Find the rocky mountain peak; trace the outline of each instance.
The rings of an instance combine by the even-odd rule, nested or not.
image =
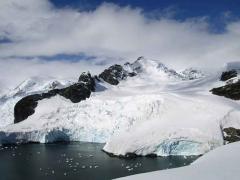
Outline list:
[[[201,71],[191,68],[189,68],[181,72],[178,72],[174,70],[167,67],[167,66],[160,62],[156,60],[148,59],[142,56],[138,58],[132,63],[126,62],[123,66],[116,64],[111,66],[103,71],[98,77],[105,81],[106,82],[112,85],[118,85],[121,80],[124,80],[128,78],[126,77],[132,77],[138,75],[142,75],[147,76],[154,79],[169,80],[169,79],[184,80],[191,80],[200,78],[204,77],[204,75]]]
[[[91,76],[90,72],[83,72],[80,76],[78,80],[79,83],[83,83],[87,85],[91,90],[91,91],[95,91],[95,81],[93,77]]]
[[[98,76],[106,82],[112,85],[116,85],[119,84],[119,81],[124,79],[128,76],[128,72],[123,68],[123,66],[116,64],[114,65],[113,65],[103,71],[103,72]]]
[[[222,72],[220,79],[222,81],[226,81],[232,78],[237,77],[238,73],[237,70],[233,69],[229,71],[226,71]]]

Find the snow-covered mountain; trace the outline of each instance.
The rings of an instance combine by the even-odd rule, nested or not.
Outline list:
[[[57,89],[65,88],[63,93],[77,93],[66,87],[74,84],[73,82],[59,81],[56,86],[52,86],[53,81],[40,82],[39,80],[31,81],[25,85],[20,86],[19,90],[13,90],[6,95],[2,96],[0,106],[1,110],[0,119],[0,124],[5,127],[0,128],[0,143],[26,142],[31,141],[35,142],[72,141],[78,141],[101,142],[106,143],[104,150],[115,155],[125,155],[132,153],[139,155],[155,154],[164,156],[167,155],[195,155],[202,154],[210,150],[222,145],[226,142],[225,134],[229,135],[228,128],[233,127],[240,130],[240,106],[239,102],[212,94],[211,89],[217,87],[226,85],[226,82],[220,81],[220,73],[205,74],[201,71],[190,68],[180,72],[170,69],[157,61],[147,59],[140,57],[135,62],[122,65],[114,65],[103,71],[99,76],[91,77],[96,83],[95,90],[92,90],[90,98],[73,103],[73,101],[61,93],[56,93],[50,97],[38,101],[33,113],[20,123],[12,124],[14,120],[13,110],[15,105],[22,97],[37,93],[50,92],[49,90],[54,88]],[[89,82],[84,80],[79,83],[85,83]],[[235,86],[234,82],[231,83]]]
[[[151,76],[149,77],[156,76],[157,76],[158,80],[164,80],[168,81],[171,79],[176,79],[180,80],[179,79],[185,80],[196,79],[203,77],[204,75],[201,71],[191,68],[186,69],[181,72],[177,72],[174,70],[169,68],[163,64],[158,62],[158,61],[147,59],[143,57],[139,57],[135,62],[131,63],[125,63],[124,67],[128,72],[132,72],[146,76]]]
[[[14,107],[17,102],[22,98],[29,95],[38,93],[42,93],[52,89],[61,88],[68,86],[73,83],[72,81],[68,80],[61,79],[57,79],[52,77],[32,77],[28,79],[27,79],[21,83],[15,88],[4,94],[0,94],[0,127],[4,127],[5,126],[13,123],[14,121]]]

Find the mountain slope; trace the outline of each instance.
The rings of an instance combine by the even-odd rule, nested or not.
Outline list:
[[[29,95],[38,93],[42,93],[52,89],[58,88],[62,88],[68,86],[73,83],[72,81],[60,79],[61,80],[51,77],[33,77],[26,80],[19,84],[16,88],[11,90],[7,93],[5,94],[1,94],[0,99],[0,127],[4,127],[5,126],[13,123],[14,121],[14,107],[17,102],[22,98]]]
[[[172,70],[163,65],[152,60],[148,60],[141,57],[133,63],[127,63],[121,69],[118,65],[107,70],[105,75],[111,76],[110,84],[103,80],[104,76],[97,77],[96,82],[96,91],[92,93],[90,98],[78,103],[73,103],[61,96],[57,95],[53,97],[39,101],[34,114],[30,116],[25,120],[19,123],[2,128],[0,134],[0,143],[15,142],[26,142],[30,141],[37,142],[71,141],[107,142],[103,150],[116,155],[125,155],[129,153],[133,153],[140,155],[154,154],[163,156],[168,155],[196,155],[205,153],[208,151],[224,144],[224,139],[222,129],[227,123],[230,127],[233,123],[231,117],[239,113],[240,109],[239,102],[213,95],[209,90],[213,88],[224,84],[224,82],[219,82],[219,74],[204,75],[199,71],[191,69],[187,70],[183,73]],[[115,85],[110,85],[113,79]]]

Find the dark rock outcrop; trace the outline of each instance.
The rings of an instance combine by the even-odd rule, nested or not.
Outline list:
[[[126,79],[128,77],[132,77],[138,75],[134,72],[129,72],[124,69],[121,65],[116,64],[112,66],[111,66],[107,69],[104,70],[99,76],[99,78],[103,79],[106,82],[112,85],[118,85],[120,81]]]
[[[59,90],[58,94],[66,98],[67,99],[71,100],[73,103],[77,103],[81,101],[81,100],[85,100],[85,99],[90,97],[91,91],[90,85],[89,88],[86,84],[82,83],[77,83],[75,84],[74,84],[66,88]]]
[[[226,85],[221,87],[215,88],[212,89],[211,92],[216,95],[223,96],[227,98],[229,98],[235,100],[240,100],[240,79],[238,82],[229,84]]]
[[[29,116],[35,113],[35,107],[36,109],[39,100],[43,99],[42,96],[43,95],[37,94],[35,95],[31,95],[23,98],[19,101],[16,104],[14,108],[14,114],[15,120],[14,118],[14,123],[16,123],[20,122],[24,120]]]
[[[223,130],[224,136],[224,140],[228,143],[237,142],[235,141],[240,141],[240,129],[238,129],[231,127],[227,127],[229,128],[224,128]]]
[[[121,65],[116,64],[112,66],[111,66],[107,69],[106,69],[98,76],[106,82],[112,85],[116,85],[119,84],[119,81],[124,79],[126,78],[128,74],[127,71],[125,71]]]
[[[45,93],[39,94],[30,95],[23,98],[19,101],[16,104],[14,108],[14,123],[17,123],[22,121],[26,119],[33,114],[34,114],[36,108],[39,100],[44,100],[42,99],[50,98],[58,94],[70,100],[74,103],[77,103],[90,97],[91,92],[95,90],[95,81],[92,77],[90,73],[83,73],[79,78],[79,82],[72,85],[68,87],[61,89],[54,89],[49,91]]]
[[[237,76],[237,71],[235,70],[231,70],[229,71],[223,72],[220,78],[221,81],[226,81],[232,78]]]
[[[137,75],[137,73],[133,72],[132,72],[128,73],[129,78],[130,77],[133,77]]]
[[[85,72],[81,74],[78,81],[79,82],[85,83],[85,85],[89,88],[90,88],[91,91],[95,91],[95,84],[96,86],[95,82],[95,78],[93,78],[89,72],[87,73],[86,74]]]

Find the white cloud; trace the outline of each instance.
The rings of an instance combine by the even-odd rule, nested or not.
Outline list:
[[[66,79],[76,81],[81,73],[85,71],[85,72],[90,71],[94,75],[99,73],[106,67],[102,65],[96,65],[96,62],[101,62],[101,59],[94,59],[91,63],[86,61],[71,62],[65,61],[47,61],[40,59],[35,58],[31,60],[22,59],[16,58],[18,59],[0,59],[0,92],[6,90],[10,88],[14,88],[24,80],[34,76],[48,77],[52,77],[62,79]]]
[[[5,58],[9,56],[39,56],[43,55],[48,56],[59,54],[67,54],[84,53],[88,55],[100,57],[113,57],[106,59],[107,63],[114,63],[119,57],[132,60],[142,55],[153,59],[158,59],[162,62],[172,67],[178,68],[182,68],[186,66],[202,66],[213,67],[222,66],[224,62],[233,61],[239,61],[240,53],[240,22],[228,23],[226,29],[227,31],[221,34],[216,34],[209,32],[208,27],[209,25],[205,17],[180,21],[175,20],[163,15],[162,18],[153,20],[145,17],[141,10],[128,7],[119,7],[113,4],[103,4],[94,11],[80,12],[74,9],[56,9],[51,3],[46,0],[0,0],[0,37],[6,37],[12,40],[13,43],[0,44],[0,58],[7,61],[1,61],[1,67],[6,66],[3,62],[9,65],[15,66],[15,63],[23,68],[22,61],[10,61]],[[71,69],[71,63],[57,62]],[[38,62],[31,67],[36,69],[40,68],[42,65]],[[62,68],[60,73],[64,74],[66,69]],[[35,73],[30,73],[30,75],[38,75]]]

